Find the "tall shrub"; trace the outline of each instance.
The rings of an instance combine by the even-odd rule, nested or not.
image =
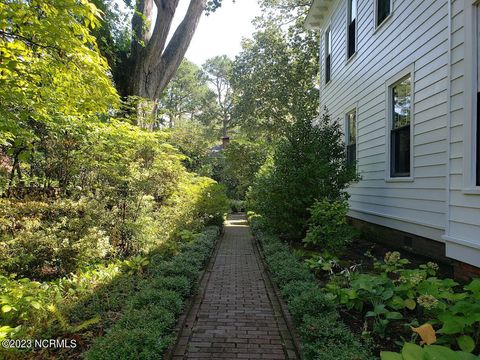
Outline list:
[[[308,209],[313,205],[316,200],[325,199],[335,200],[348,197],[345,190],[349,183],[359,179],[354,166],[346,164],[346,156],[340,124],[336,121],[331,121],[329,115],[325,114],[316,125],[312,120],[301,120],[292,125],[286,135],[276,146],[273,157],[261,168],[248,195],[249,203],[251,209],[267,218],[272,229],[279,234],[290,239],[299,240],[305,235],[306,225],[309,215]]]

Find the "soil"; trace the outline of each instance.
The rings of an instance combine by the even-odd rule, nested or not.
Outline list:
[[[343,321],[352,331],[360,336],[370,338],[374,351],[377,355],[381,351],[400,351],[401,347],[403,343],[402,338],[407,339],[411,339],[412,333],[408,324],[413,318],[411,313],[410,316],[398,321],[391,321],[388,326],[385,337],[381,337],[371,330],[373,319],[365,319],[362,314],[354,309],[350,310],[340,309],[340,315]],[[339,262],[342,267],[346,267],[356,264],[364,272],[368,272],[373,271],[373,259],[364,254],[368,252],[378,259],[383,259],[385,254],[390,251],[400,251],[401,257],[407,259],[411,262],[405,268],[415,268],[432,260],[426,257],[403,250],[390,247],[360,238],[356,238],[342,255]],[[451,268],[439,263],[438,277],[443,278],[447,277],[452,278],[454,273]],[[294,249],[303,250],[309,255],[318,254],[322,251],[318,248],[311,247],[306,249],[302,244],[291,244]],[[323,284],[329,281],[328,276],[320,274],[317,278]],[[371,331],[364,334],[365,327]]]

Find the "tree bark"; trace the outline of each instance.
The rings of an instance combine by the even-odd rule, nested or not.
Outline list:
[[[128,93],[155,101],[159,98],[178,68],[188,48],[206,4],[206,0],[191,0],[186,15],[175,31],[170,41],[166,42],[179,0],[137,0],[137,11],[132,20],[132,28],[134,35],[134,40],[132,44],[132,54],[133,70],[130,76]],[[152,16],[154,2],[158,11],[151,37],[146,21]]]

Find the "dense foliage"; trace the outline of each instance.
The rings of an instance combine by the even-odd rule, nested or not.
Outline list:
[[[122,316],[108,332],[105,336],[97,339],[86,355],[86,359],[158,359],[160,354],[164,353],[175,338],[174,328],[177,317],[182,313],[184,299],[191,294],[197,285],[197,278],[200,270],[209,258],[219,232],[219,227],[212,227],[199,234],[195,234],[180,247],[180,254],[176,256],[170,261],[157,254],[153,255],[149,265],[145,269],[145,274],[137,290],[125,305],[125,310]]]
[[[0,276],[0,288],[2,295],[2,323],[9,324],[0,327],[0,338],[39,338],[74,335],[78,347],[68,350],[44,349],[40,355],[44,358],[61,358],[65,357],[78,358],[92,340],[92,334],[101,335],[105,329],[112,327],[104,338],[98,338],[87,358],[117,359],[122,358],[131,358],[132,353],[142,354],[137,358],[148,359],[162,353],[172,340],[172,329],[183,306],[183,301],[195,289],[198,272],[208,258],[219,232],[218,227],[211,227],[200,233],[191,233],[184,240],[164,244],[143,257],[134,257],[129,260],[112,262],[107,265],[99,265],[48,283],[38,283],[27,279],[15,280]],[[0,354],[6,358],[18,358],[21,354],[13,349],[9,351],[3,350]],[[28,350],[22,353],[22,357],[34,357],[36,353],[29,353]]]
[[[303,355],[305,359],[358,360],[372,358],[367,344],[363,344],[357,335],[353,334],[341,321],[338,312],[335,308],[335,303],[321,289],[308,269],[292,255],[287,245],[283,243],[274,235],[268,233],[265,229],[264,221],[256,215],[250,218],[250,223],[254,234],[262,246],[266,261],[275,281],[280,288],[287,302],[288,308],[299,330],[303,347]]]
[[[197,235],[207,225],[221,226],[228,204],[224,187],[210,178],[198,175],[188,170],[197,170],[199,159],[187,160],[180,136],[160,130],[148,131],[138,126],[144,124],[144,116],[137,105],[142,99],[127,99],[120,104],[106,59],[100,55],[95,35],[104,51],[110,46],[123,48],[109,37],[114,29],[98,29],[99,24],[106,19],[118,19],[118,13],[109,8],[111,1],[94,1],[104,12],[88,1],[17,1],[0,2],[0,223],[0,339],[69,337],[79,340],[79,347],[67,356],[78,358],[95,337],[118,321],[118,330],[135,319],[139,329],[134,329],[137,335],[146,329],[140,319],[164,321],[161,326],[152,321],[151,336],[166,337],[162,345],[148,343],[153,347],[142,356],[164,349],[171,337],[172,325],[182,308],[182,300],[191,293],[198,270],[209,256],[217,230]],[[62,358],[64,354],[36,354],[32,352],[21,355]],[[108,60],[110,64],[123,60],[112,53]],[[17,357],[18,353],[5,351],[0,357]],[[146,302],[156,303],[157,307],[144,307]],[[210,145],[199,144],[203,151]],[[156,286],[158,295],[150,289]]]
[[[353,237],[353,232],[347,222],[348,203],[345,199],[339,200],[332,200],[325,199],[318,201],[309,209],[311,215],[308,221],[308,230],[303,242],[308,245],[318,246],[323,251],[332,254],[338,254],[345,250],[346,246],[349,245]]]
[[[99,55],[95,39],[88,30],[99,25],[99,13],[96,7],[87,1],[66,0],[61,2],[55,1],[9,1],[0,3],[0,48],[2,60],[0,64],[0,145],[9,145],[9,150],[15,158],[30,153],[31,144],[36,140],[31,128],[44,126],[66,116],[86,116],[105,111],[118,102],[118,98],[109,78],[107,62]]]
[[[227,188],[227,193],[230,198],[237,199],[244,199],[249,188],[253,183],[256,174],[265,161],[267,157],[269,149],[266,144],[260,141],[252,142],[247,140],[239,139],[230,142],[227,148],[223,153],[224,159],[224,164],[222,178],[222,182]]]
[[[232,82],[235,93],[234,114],[235,122],[240,125],[243,131],[253,137],[258,138],[264,136],[270,139],[275,139],[284,134],[289,124],[302,119],[310,119],[316,117],[318,110],[318,91],[315,86],[318,69],[318,40],[315,34],[306,34],[289,36],[274,24],[253,34],[253,39],[243,41],[243,50],[234,62]]]
[[[258,173],[248,196],[251,209],[265,217],[276,232],[291,239],[302,239],[305,233],[309,216],[308,209],[318,200],[326,199],[335,200],[347,197],[345,190],[349,183],[357,179],[355,167],[346,164],[345,148],[343,142],[343,136],[338,122],[330,121],[329,116],[325,115],[317,126],[312,120],[301,120],[292,125],[284,138],[280,140],[274,151],[273,158],[264,165]]]
[[[468,353],[474,352],[479,343],[480,316],[474,315],[480,312],[480,279],[476,279],[462,287],[456,282],[449,278],[441,279],[437,277],[438,264],[430,262],[415,268],[406,268],[410,261],[401,258],[399,252],[388,252],[383,260],[373,262],[376,270],[373,274],[361,271],[346,271],[339,269],[331,274],[331,279],[325,287],[325,291],[333,295],[333,299],[344,308],[353,309],[364,317],[366,322],[365,334],[372,332],[383,338],[388,334],[394,333],[390,329],[393,325],[403,324],[408,333],[412,334],[412,340],[415,340],[417,335],[411,332],[410,328],[422,336],[418,328],[413,328],[425,323],[431,330],[432,334],[429,340],[423,340],[429,344],[433,343],[459,349]],[[437,328],[436,335],[433,327]]]

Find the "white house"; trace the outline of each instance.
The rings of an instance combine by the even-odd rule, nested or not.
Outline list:
[[[477,104],[480,97],[480,1],[464,0],[314,0],[306,21],[306,27],[320,29],[320,105],[327,108],[332,118],[344,122],[349,161],[356,161],[362,180],[350,188],[351,218],[412,234],[414,238],[435,240],[449,258],[480,267],[480,110]]]

